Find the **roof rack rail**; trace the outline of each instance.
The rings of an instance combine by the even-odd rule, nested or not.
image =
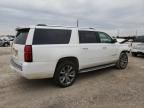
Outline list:
[[[90,27],[89,29],[96,29],[91,27]]]
[[[64,27],[66,26],[56,25],[48,25],[46,26],[53,27]]]
[[[69,26],[57,25],[52,25],[42,24],[38,24],[35,26],[41,26],[54,27],[63,27],[70,28],[74,28],[87,29],[94,29],[96,28],[89,27],[85,28],[75,27]]]
[[[38,24],[35,26],[42,26],[55,27],[64,27],[66,26],[56,25],[52,25],[42,24]]]
[[[81,29],[91,29],[96,30],[96,28],[88,27],[86,27],[82,28],[84,27],[80,28]]]
[[[52,25],[40,24],[35,25],[37,26],[41,26],[54,27],[60,27],[73,28],[78,28],[73,26],[69,26],[57,25]]]
[[[48,26],[45,24],[37,24],[37,26]]]

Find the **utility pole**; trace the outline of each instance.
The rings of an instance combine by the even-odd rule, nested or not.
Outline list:
[[[119,28],[117,31],[117,36],[118,38],[120,33],[119,32]]]

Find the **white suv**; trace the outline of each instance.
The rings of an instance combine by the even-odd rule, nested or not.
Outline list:
[[[18,72],[24,77],[28,79],[36,79],[49,78],[53,78],[58,85],[62,87],[66,87],[72,85],[74,82],[78,73],[86,72],[95,70],[112,66],[115,66],[121,69],[127,68],[128,61],[128,57],[125,51],[122,46],[113,39],[107,34],[103,32],[96,31],[95,29],[85,29],[69,27],[52,26],[39,25],[35,26],[17,28],[17,34],[13,45],[12,46],[12,50],[11,67]]]

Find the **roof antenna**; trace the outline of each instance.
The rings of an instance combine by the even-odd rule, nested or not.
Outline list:
[[[77,27],[79,27],[79,20],[77,18]]]
[[[138,33],[137,29],[135,33],[136,33],[136,37]]]

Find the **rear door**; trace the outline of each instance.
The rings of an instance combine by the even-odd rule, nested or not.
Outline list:
[[[36,28],[35,31],[32,44],[33,44],[33,61],[36,62],[42,62],[46,63],[51,62],[56,63],[58,59],[62,57],[63,56],[67,56],[68,53],[70,55],[72,50],[71,49],[69,46],[69,42],[71,37],[71,32],[73,32],[69,29],[65,29],[57,28],[58,29],[52,28],[43,29],[41,28]],[[41,52],[43,53],[40,53]],[[65,54],[67,55],[64,55]]]
[[[102,56],[101,47],[99,46],[100,42],[98,35],[98,33],[94,31],[89,31],[79,30],[79,41],[81,54],[80,59],[80,65],[81,67],[79,68],[87,68],[99,65],[103,64],[102,63],[101,58]]]
[[[12,46],[12,57],[13,61],[17,63],[18,64],[22,65],[22,63],[24,60],[24,49],[26,42],[30,29],[28,28],[23,28],[25,29],[21,29],[17,30],[17,32],[16,37]]]

